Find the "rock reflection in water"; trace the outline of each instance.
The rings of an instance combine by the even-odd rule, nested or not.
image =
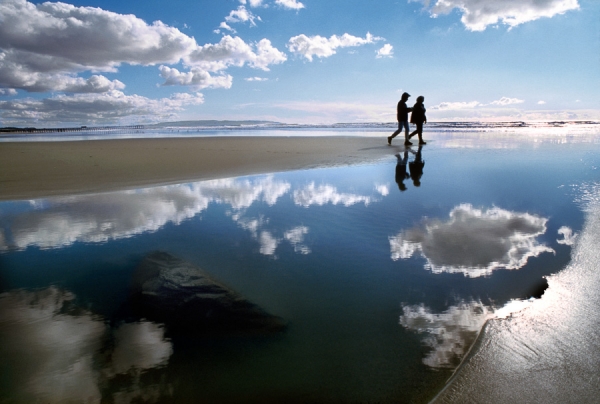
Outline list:
[[[162,326],[147,322],[123,324],[113,330],[98,316],[73,304],[74,294],[54,287],[44,289],[35,291],[16,290],[0,294],[0,370],[0,401],[8,398],[15,402],[36,402],[53,403],[76,402],[99,403],[108,394],[123,397],[127,396],[129,401],[143,394],[148,398],[147,391],[159,391],[161,386],[141,386],[139,376],[142,371],[166,365],[172,352],[171,343],[165,339]],[[121,384],[126,381],[124,386],[112,393],[103,391],[117,375],[121,375]]]
[[[409,258],[419,251],[426,260],[425,268],[435,273],[461,273],[469,277],[489,276],[495,269],[518,269],[524,266],[530,257],[536,257],[545,252],[555,252],[552,248],[537,242],[536,238],[546,232],[546,223],[548,219],[526,213],[513,212],[498,208],[483,210],[477,209],[467,203],[454,208],[450,213],[450,219],[446,221],[433,219],[427,220],[420,226],[401,232],[397,235],[389,238],[392,260],[405,259]]]

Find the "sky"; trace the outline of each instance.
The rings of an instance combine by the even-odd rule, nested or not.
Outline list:
[[[424,96],[429,121],[515,121],[600,120],[600,0],[155,0],[133,1],[111,0],[73,0],[68,3],[19,0],[0,0],[0,126],[53,127],[87,125],[124,125],[183,120],[260,120],[304,124],[394,122],[397,102],[404,91],[410,93],[409,105],[420,95]]]

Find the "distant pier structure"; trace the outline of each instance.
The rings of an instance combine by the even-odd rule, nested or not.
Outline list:
[[[5,134],[33,134],[52,133],[75,132],[108,132],[131,133],[135,133],[145,129],[145,125],[132,125],[128,126],[100,126],[90,127],[86,126],[59,128],[46,128],[24,127],[26,128],[8,127],[0,128],[0,135]]]

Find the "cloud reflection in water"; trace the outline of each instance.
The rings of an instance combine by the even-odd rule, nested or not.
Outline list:
[[[434,313],[423,305],[402,305],[403,313],[400,317],[399,324],[406,328],[421,333],[427,333],[422,342],[432,349],[423,360],[424,364],[434,368],[455,367],[474,341],[479,331],[487,319],[493,318],[493,309],[478,301],[466,302],[462,301],[452,306],[442,313]]]
[[[275,181],[271,175],[252,180],[225,179],[150,188],[138,190],[46,199],[31,202],[35,210],[16,215],[11,221],[10,228],[12,239],[9,245],[8,237],[0,238],[0,248],[12,248],[21,250],[31,246],[37,246],[41,248],[57,248],[67,246],[77,242],[102,242],[129,237],[146,232],[156,231],[168,223],[178,224],[202,212],[212,203],[228,204],[234,209],[239,210],[249,207],[256,201],[263,201],[269,205],[275,204],[277,199],[289,191],[291,185],[284,181]]]
[[[49,403],[82,402],[99,403],[103,398],[103,386],[117,375],[127,374],[134,376],[143,370],[151,369],[166,365],[172,353],[171,343],[164,338],[164,329],[160,325],[147,322],[128,323],[111,330],[102,318],[80,308],[69,306],[75,297],[72,293],[53,287],[35,291],[15,290],[0,294],[0,374],[10,375],[10,384],[3,381],[2,386],[11,391],[3,391],[21,402],[42,402]],[[139,378],[131,377],[131,384],[126,387],[130,397],[132,392],[145,393],[149,386],[139,386]]]
[[[537,242],[536,238],[546,232],[546,218],[526,213],[519,213],[497,208],[482,210],[474,208],[469,204],[461,204],[452,210],[447,221],[428,219],[420,226],[401,232],[397,235],[389,238],[392,260],[405,259],[410,258],[419,251],[426,260],[425,268],[435,273],[462,273],[469,278],[490,275],[495,269],[519,269],[525,265],[529,257],[536,257],[545,252],[555,252],[552,248]]]
[[[290,242],[294,248],[294,251],[303,254],[309,254],[311,251],[309,247],[303,244],[304,240],[304,236],[308,233],[309,229],[307,226],[298,226],[284,233],[284,238]]]
[[[413,305],[402,305],[403,314],[399,317],[399,324],[409,330],[423,334],[423,344],[432,349],[423,359],[424,364],[433,368],[455,368],[460,362],[468,351],[487,320],[498,318],[507,318],[530,307],[537,299],[531,298],[526,300],[512,299],[499,308],[484,304],[478,300],[465,301],[461,300],[456,304],[449,307],[441,313],[435,313],[423,304]]]
[[[30,246],[36,246],[43,249],[65,247],[77,242],[97,243],[130,237],[147,232],[154,232],[169,223],[178,224],[203,212],[212,203],[229,205],[231,209],[228,214],[240,227],[248,231],[259,244],[259,253],[273,256],[282,241],[289,242],[296,253],[307,254],[312,251],[304,243],[304,237],[310,229],[303,225],[293,225],[284,230],[276,230],[269,227],[269,220],[263,215],[256,217],[246,217],[246,210],[256,202],[263,202],[270,206],[275,205],[280,198],[290,192],[292,187],[289,182],[276,179],[271,175],[257,177],[224,179],[99,194],[51,198],[30,202],[31,210],[0,218],[8,224],[6,233],[0,232],[0,251],[12,249],[23,250]],[[334,187],[326,184],[317,186],[312,183],[293,192],[293,199],[296,206],[308,207],[312,205],[337,204],[348,206],[358,203],[370,204],[372,197],[340,192]]]
[[[316,187],[313,181],[302,189],[294,191],[293,195],[295,204],[305,207],[308,207],[312,205],[324,205],[330,203],[334,205],[341,204],[345,206],[350,206],[359,203],[363,203],[367,205],[372,201],[371,197],[348,193],[342,193],[338,192],[337,188],[333,186],[324,184]]]
[[[563,239],[558,239],[557,242],[559,244],[567,245],[571,246],[574,245],[578,235],[577,233],[574,233],[572,229],[566,226],[563,226],[558,229],[558,234],[563,236]]]

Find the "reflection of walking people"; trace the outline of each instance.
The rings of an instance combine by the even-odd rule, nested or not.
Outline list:
[[[412,108],[412,112],[410,122],[416,125],[416,130],[411,133],[408,137],[409,139],[416,134],[418,135],[420,145],[426,144],[422,137],[423,128],[423,124],[427,122],[426,116],[425,114],[426,110],[424,104],[424,96],[417,97],[417,101]]]
[[[400,101],[398,102],[397,109],[398,130],[395,131],[392,135],[388,137],[388,144],[392,145],[391,144],[392,139],[398,135],[402,131],[403,127],[405,131],[405,145],[413,144],[409,140],[409,131],[408,112],[412,111],[412,108],[407,107],[406,102],[411,95],[406,92],[404,92],[401,97]]]
[[[425,163],[422,159],[422,153],[421,155],[422,145],[426,142],[422,142],[419,146],[417,152],[416,152],[414,161],[411,161],[409,164],[410,177],[412,178],[413,184],[415,187],[419,187],[421,185],[420,180],[423,174],[423,168]]]
[[[404,180],[410,178],[410,176],[407,172],[408,150],[405,150],[403,158],[400,157],[400,153],[396,154],[397,160],[395,175],[395,180],[397,184],[400,191],[405,191],[407,188],[405,184],[404,185]]]

